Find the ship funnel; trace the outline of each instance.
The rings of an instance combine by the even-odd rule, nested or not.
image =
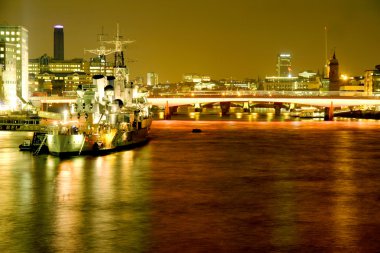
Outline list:
[[[104,88],[106,87],[107,83],[106,78],[102,75],[94,75],[93,78],[93,84],[96,86],[98,95],[99,101],[103,101],[102,100],[104,96]]]
[[[108,84],[114,86],[114,82],[115,78],[114,76],[107,76],[107,78]]]

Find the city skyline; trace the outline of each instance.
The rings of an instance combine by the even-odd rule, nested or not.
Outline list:
[[[157,72],[161,82],[181,80],[183,74],[188,73],[206,74],[216,79],[227,78],[241,79],[262,77],[275,74],[278,53],[286,52],[292,54],[292,68],[294,73],[310,70],[322,72],[325,61],[325,27],[327,27],[328,41],[327,49],[329,57],[335,49],[340,63],[341,72],[350,75],[360,75],[367,69],[373,69],[375,65],[380,63],[380,53],[376,48],[380,35],[375,32],[380,23],[377,15],[380,9],[380,2],[375,0],[349,1],[337,0],[330,4],[327,0],[309,3],[299,0],[292,0],[285,3],[276,0],[260,1],[239,0],[233,3],[209,0],[178,1],[168,0],[159,2],[151,0],[141,2],[125,1],[121,3],[112,0],[106,5],[101,1],[95,0],[88,4],[75,2],[71,0],[63,2],[14,0],[1,2],[0,15],[0,24],[23,25],[29,32],[29,58],[36,58],[46,54],[53,57],[53,32],[55,24],[63,25],[65,32],[65,59],[83,57],[87,59],[93,56],[88,53],[84,54],[84,50],[98,48],[97,35],[101,33],[103,27],[108,39],[112,39],[116,32],[116,23],[120,25],[120,34],[136,42],[128,46],[127,59],[132,77],[141,76],[145,77],[147,72]]]

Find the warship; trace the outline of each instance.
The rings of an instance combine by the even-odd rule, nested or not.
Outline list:
[[[93,76],[92,83],[88,84],[79,85],[76,92],[76,102],[71,104],[68,109],[63,112],[63,119],[60,123],[50,126],[46,135],[46,144],[50,154],[58,156],[66,156],[92,154],[96,155],[130,148],[148,142],[148,136],[152,121],[151,105],[147,102],[147,93],[140,90],[138,86],[129,81],[129,73],[124,61],[124,57],[123,46],[132,41],[122,41],[117,27],[117,34],[114,41],[103,41],[103,43],[109,43],[115,45],[115,49],[106,49],[102,45],[99,50],[90,52],[95,52],[104,60],[106,54],[114,53],[114,67],[113,76],[109,76],[100,73]]]

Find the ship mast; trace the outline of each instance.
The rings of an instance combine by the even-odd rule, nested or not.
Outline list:
[[[127,44],[134,42],[130,40],[121,40],[122,36],[120,36],[119,29],[119,24],[117,24],[117,29],[115,39],[111,41],[104,41],[104,43],[111,44],[115,46],[112,51],[114,54],[114,72],[115,80],[114,85],[115,97],[120,99],[126,103],[132,103],[132,90],[133,88],[131,83],[129,83],[129,72],[126,65],[125,66],[123,47]]]
[[[114,68],[125,68],[124,55],[123,50],[123,46],[127,44],[133,43],[134,41],[129,40],[123,41],[121,40],[122,36],[120,36],[119,29],[119,24],[117,24],[117,30],[116,35],[114,40],[110,41],[104,41],[104,43],[111,44],[115,46],[114,50],[113,51],[115,54]]]
[[[88,52],[97,55],[100,61],[100,73],[106,75],[106,55],[108,55],[114,52],[115,51],[111,49],[107,49],[104,45],[103,36],[104,38],[103,26],[102,29],[102,33],[100,34],[98,34],[98,40],[100,44],[99,48],[95,49],[85,50],[85,52]]]

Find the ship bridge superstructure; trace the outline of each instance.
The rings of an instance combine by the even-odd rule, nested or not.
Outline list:
[[[119,26],[117,23],[116,37],[115,35],[114,40],[103,40],[104,33],[100,34],[99,38],[100,46],[98,49],[90,50],[84,50],[86,51],[95,54],[105,63],[105,59],[107,55],[114,54],[113,75],[113,79],[112,84],[114,91],[115,95],[115,99],[121,100],[125,104],[132,104],[133,100],[133,84],[129,82],[129,72],[128,68],[125,63],[125,57],[124,52],[126,45],[135,42],[131,40],[122,40],[119,30]],[[113,48],[106,48],[105,44],[113,45]]]

